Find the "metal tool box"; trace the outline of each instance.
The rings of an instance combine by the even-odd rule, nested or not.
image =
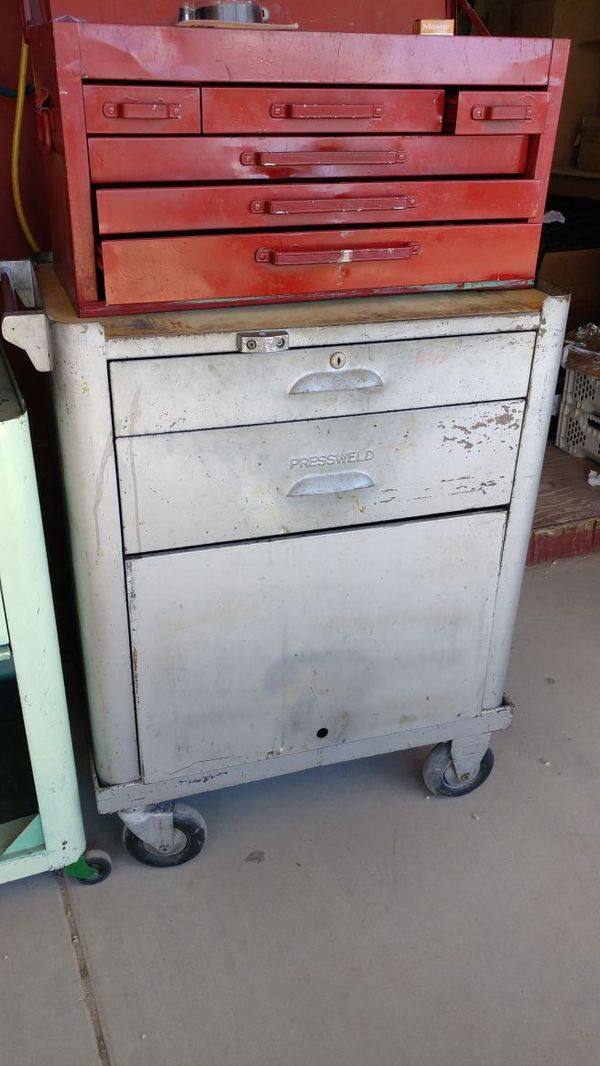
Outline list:
[[[271,302],[449,287],[532,285],[568,53],[566,41],[261,30],[114,25],[57,21],[30,27],[39,132],[46,161],[56,268],[76,308],[85,316],[167,307]]]
[[[503,686],[569,300],[533,289],[490,293],[426,294],[82,321],[74,315],[50,267],[38,270],[46,311],[4,317],[4,336],[27,349],[38,368],[52,371],[67,499],[93,737],[99,810],[123,817],[126,845],[138,858],[161,866],[184,861],[199,850],[207,832],[197,813],[171,801],[183,795],[407,747],[436,745],[424,764],[427,787],[438,795],[460,795],[482,783],[491,768],[490,735],[512,720]]]

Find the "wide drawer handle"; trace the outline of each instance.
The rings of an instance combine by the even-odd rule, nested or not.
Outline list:
[[[163,101],[153,101],[143,102],[123,101],[121,102],[106,102],[103,106],[103,113],[105,117],[129,120],[164,120],[181,118],[182,110],[182,105],[178,103],[169,104]]]
[[[413,208],[418,204],[415,196],[397,196],[354,198],[340,198],[293,200],[254,200],[250,202],[250,211],[254,214],[279,214],[290,215],[297,214],[326,213],[330,214],[372,211],[400,211]]]
[[[289,391],[289,395],[298,394],[345,391],[364,389],[382,388],[384,383],[380,375],[370,369],[355,368],[345,370],[312,372],[301,377],[293,384]]]
[[[528,106],[504,105],[493,105],[485,106],[481,105],[473,107],[472,112],[472,118],[477,121],[526,121],[533,120],[534,116],[534,111],[532,107]]]
[[[345,493],[367,488],[372,488],[375,484],[374,480],[367,474],[361,471],[354,471],[332,472],[314,475],[308,475],[299,479],[288,491],[288,497],[308,496]]]
[[[271,117],[279,119],[342,119],[356,120],[382,117],[384,109],[382,104],[330,103],[274,103],[270,109]]]
[[[240,163],[245,166],[275,167],[280,166],[364,165],[393,165],[405,162],[405,151],[397,151],[367,150],[357,151],[315,151],[265,152],[245,151],[240,154]]]
[[[407,259],[419,252],[421,246],[414,242],[394,247],[370,248],[332,249],[320,251],[280,251],[272,249],[262,248],[257,249],[255,253],[255,262],[260,263],[266,263],[277,266],[292,266],[326,264],[345,264],[361,261],[383,261]]]

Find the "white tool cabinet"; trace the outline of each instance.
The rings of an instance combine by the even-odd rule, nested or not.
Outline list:
[[[176,797],[328,763],[420,745],[434,747],[424,765],[425,782],[434,794],[460,796],[485,780],[493,764],[489,736],[512,720],[504,681],[565,323],[568,298],[535,290],[417,295],[83,321],[75,318],[49,267],[38,271],[46,311],[5,317],[4,333],[53,374],[91,719],[99,810],[121,814],[127,848],[141,860],[163,866],[185,861],[200,850],[207,832],[201,818]]]

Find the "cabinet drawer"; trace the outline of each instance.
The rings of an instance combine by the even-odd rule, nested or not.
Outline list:
[[[476,90],[478,91],[461,91],[454,102],[449,104],[449,111],[455,111],[455,133],[460,135],[477,133],[482,134],[515,134],[519,133],[538,134],[545,130],[549,101],[549,94],[545,92],[523,92]]]
[[[455,511],[503,505],[509,501],[524,406],[524,402],[503,402],[237,428],[120,438],[117,447],[125,552],[132,554]]]
[[[125,188],[100,188],[96,194],[99,230],[101,234],[126,234],[199,230],[301,226],[410,223],[425,221],[457,221],[530,218],[539,207],[540,183],[535,180],[484,180],[441,182],[371,182],[304,184],[270,184],[267,190],[252,186],[224,186]]]
[[[525,135],[461,138],[453,136],[372,136],[368,137],[334,136],[263,137],[256,135],[243,137],[172,138],[166,151],[163,138],[91,138],[88,143],[92,183],[124,183],[256,180],[285,182],[291,179],[320,179],[364,177],[390,178],[411,176],[488,174],[497,176],[524,173],[529,139]]]
[[[369,737],[391,735],[416,726],[471,717],[480,713],[505,515],[485,512],[430,521],[370,527],[343,532],[137,558],[126,563],[135,675],[137,719],[144,779],[151,782],[171,776],[196,778],[203,771]]]
[[[290,299],[297,295],[410,289],[415,286],[534,279],[540,229],[538,224],[482,224],[297,232],[272,231],[243,234],[104,240],[101,245],[107,305],[270,297]]]
[[[397,132],[416,132],[437,133],[441,132],[444,98],[444,92],[438,89],[395,90],[382,88],[372,89],[307,88],[290,86],[267,88],[244,88],[216,87],[202,89],[203,130],[208,134],[251,133],[355,132],[360,133]]]
[[[227,354],[131,360],[109,364],[115,435],[151,434],[386,411],[422,407],[425,400],[432,407],[463,403],[524,397],[527,392],[535,333],[527,332],[330,346],[287,351],[280,354]]]
[[[86,127],[89,133],[141,134],[145,133],[176,134],[200,133],[200,89],[164,86],[83,85]]]

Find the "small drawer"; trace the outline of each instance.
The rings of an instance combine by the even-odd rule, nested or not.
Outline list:
[[[449,100],[446,116],[455,117],[455,133],[460,135],[477,134],[516,134],[520,133],[533,134],[542,133],[546,127],[549,97],[547,92],[497,91],[478,90],[459,92],[454,100]]]
[[[290,300],[299,295],[399,291],[419,286],[534,279],[540,230],[539,224],[482,224],[297,232],[273,231],[242,234],[106,240],[101,243],[107,305],[171,302],[196,302],[232,299],[276,297]]]
[[[395,224],[399,222],[444,221],[530,218],[539,208],[541,183],[532,180],[484,179],[448,182],[371,182],[304,184],[270,184],[267,190],[249,186],[222,186],[126,188],[97,189],[96,198],[100,234],[132,234],[148,232],[177,232],[200,230],[277,227],[288,226]]]
[[[520,135],[459,138],[453,136],[389,136],[307,136],[285,137],[250,135],[243,137],[172,137],[166,152],[163,138],[154,137],[120,138],[90,138],[88,146],[92,182],[101,184],[215,181],[287,182],[292,179],[397,178],[454,175],[517,175],[525,171],[529,138]]]
[[[86,127],[89,133],[118,134],[192,134],[201,132],[200,109],[200,89],[165,86],[83,85]]]
[[[526,397],[535,338],[534,332],[523,332],[317,347],[266,354],[227,354],[127,360],[110,363],[111,388],[115,436],[153,434],[315,418],[417,408],[422,406],[425,396],[432,407],[464,403]]]
[[[524,407],[523,400],[470,405],[227,429],[121,438],[116,441],[125,551],[134,554],[285,534],[504,505],[510,497]]]
[[[308,87],[239,88],[223,87],[202,89],[203,132],[211,134],[244,133],[287,133],[352,132],[360,133],[405,132],[440,133],[442,124],[444,91],[432,89],[420,90],[309,88]]]

